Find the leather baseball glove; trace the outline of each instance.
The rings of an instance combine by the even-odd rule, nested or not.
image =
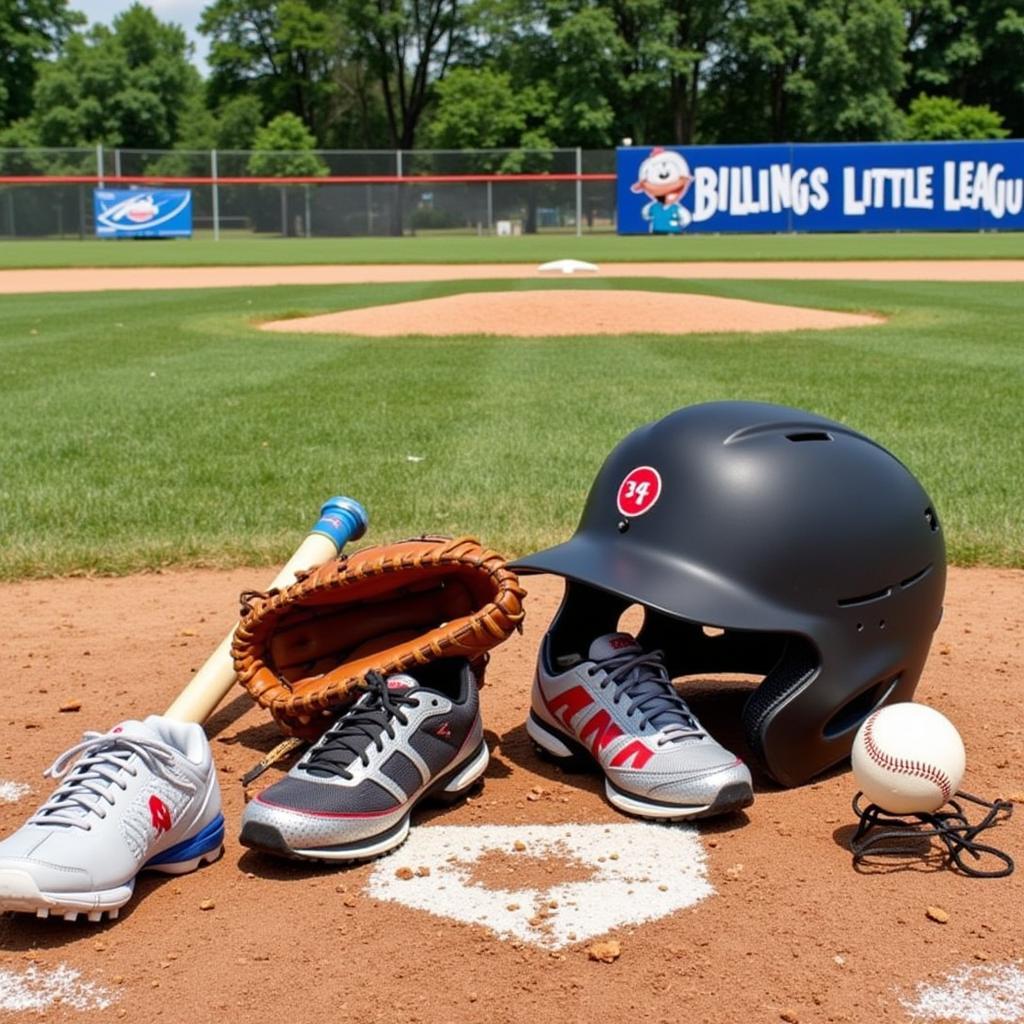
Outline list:
[[[327,729],[340,710],[357,699],[364,676],[372,670],[385,674],[408,670],[445,657],[469,658],[481,683],[489,650],[509,637],[522,621],[524,592],[502,558],[473,539],[425,537],[356,551],[301,575],[295,583],[281,590],[243,593],[241,616],[231,648],[238,679],[260,705],[268,708],[282,730],[289,735],[313,740]]]

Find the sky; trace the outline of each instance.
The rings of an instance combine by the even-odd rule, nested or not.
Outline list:
[[[206,39],[198,34],[197,27],[203,8],[209,4],[211,0],[142,0],[152,8],[161,21],[177,23],[184,28],[189,39],[195,45],[195,64],[205,74],[207,70],[205,59],[207,50]],[[130,0],[70,0],[69,8],[83,12],[89,19],[90,23],[97,22],[109,24],[116,15],[131,6]]]

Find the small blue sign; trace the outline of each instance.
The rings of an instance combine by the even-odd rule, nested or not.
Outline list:
[[[131,190],[94,189],[94,212],[96,236],[103,238],[168,238],[192,236],[192,214],[191,191],[186,189]]]
[[[972,142],[821,144],[630,148],[617,150],[618,233],[623,234],[674,234],[743,232],[1024,230],[1024,140]]]

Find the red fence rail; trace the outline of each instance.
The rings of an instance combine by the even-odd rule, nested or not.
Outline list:
[[[139,176],[53,175],[12,175],[0,176],[0,184],[22,185],[37,184],[76,184],[105,186],[128,185],[191,185],[202,186],[225,185],[314,185],[347,184],[351,185],[426,184],[475,184],[519,182],[613,182],[617,177],[611,173],[516,173],[512,174],[400,175],[373,175],[266,177],[247,176],[233,177],[154,175]]]

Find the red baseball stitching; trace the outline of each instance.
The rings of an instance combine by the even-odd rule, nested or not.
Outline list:
[[[891,757],[876,744],[873,734],[873,728],[876,712],[866,722],[864,736],[865,746],[870,757],[880,766],[887,769],[926,779],[936,785],[942,793],[944,802],[948,800],[952,794],[952,782],[948,775],[936,767],[920,762]]]

